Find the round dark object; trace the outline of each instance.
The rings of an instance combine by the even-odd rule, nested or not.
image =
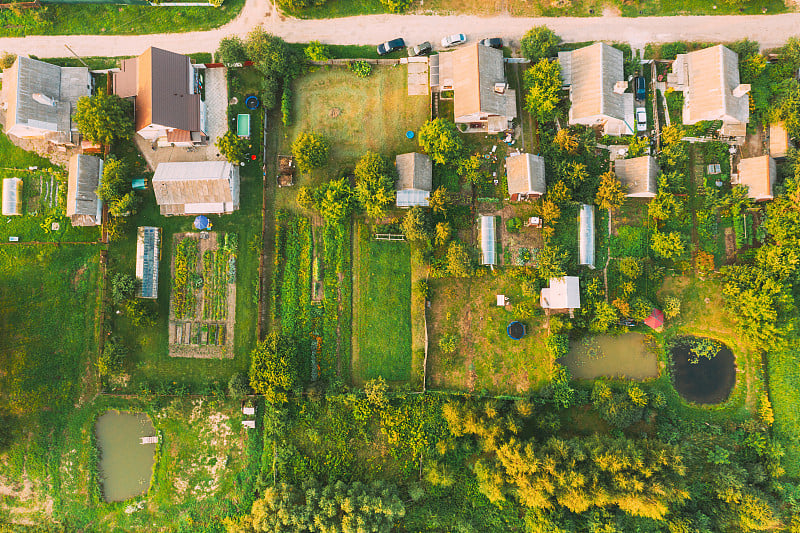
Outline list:
[[[509,337],[515,340],[520,340],[526,334],[526,330],[525,325],[518,321],[512,321],[507,327],[507,333]]]
[[[700,404],[713,404],[725,401],[729,396],[735,384],[736,378],[736,368],[734,356],[730,348],[722,343],[719,351],[716,356],[711,359],[700,357],[697,363],[690,363],[691,351],[691,342],[695,337],[683,337],[675,341],[670,348],[673,370],[672,374],[674,387],[682,398],[688,401]]]
[[[248,109],[253,110],[257,109],[260,105],[260,101],[258,97],[254,95],[250,95],[246,97],[245,101],[245,105]]]

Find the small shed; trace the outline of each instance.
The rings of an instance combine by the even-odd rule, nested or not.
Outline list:
[[[545,162],[543,157],[531,154],[521,153],[506,158],[506,167],[508,190],[511,201],[517,201],[541,197],[546,191],[545,168]]]
[[[136,275],[137,283],[136,296],[140,298],[156,299],[158,295],[158,281],[160,254],[161,234],[161,229],[157,227],[146,226],[138,227],[137,234]]]
[[[73,226],[96,226],[102,224],[103,203],[96,193],[101,181],[103,170],[103,160],[96,156],[81,154],[76,154],[70,159],[68,167],[68,181],[66,205],[66,214],[70,219]]]
[[[495,216],[480,216],[480,230],[481,252],[481,265],[493,266],[497,264],[496,259],[496,237]]]
[[[580,299],[579,278],[576,276],[566,276],[559,278],[551,278],[549,282],[549,287],[542,289],[540,297],[540,304],[543,309],[560,310],[568,310],[581,308]]]
[[[579,213],[579,261],[580,265],[588,266],[593,269],[595,266],[595,226],[594,205],[582,204]]]
[[[783,123],[777,123],[769,125],[769,155],[775,159],[785,158],[790,147],[791,143]]]
[[[397,195],[396,206],[406,208],[416,206],[429,206],[428,198],[432,189],[432,163],[429,156],[419,153],[397,154],[395,162],[398,176],[396,184]]]
[[[22,215],[22,191],[23,183],[21,179],[15,177],[13,178],[7,178],[3,179],[2,198],[2,215],[7,216],[15,216]]]
[[[746,186],[748,190],[748,196],[755,201],[765,201],[773,199],[773,187],[777,178],[777,169],[775,160],[771,157],[767,155],[741,159],[738,166],[738,176],[737,180],[731,180],[740,184]]]
[[[629,159],[620,159],[615,161],[614,166],[614,171],[616,176],[627,189],[626,197],[630,197],[653,198],[657,193],[657,177],[659,170],[658,164],[656,160],[653,156],[648,155]]]

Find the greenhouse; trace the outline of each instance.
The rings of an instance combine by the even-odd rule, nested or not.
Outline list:
[[[2,214],[6,216],[22,215],[22,188],[23,184],[21,179],[14,177],[16,178],[6,178],[3,180],[2,201]]]
[[[481,246],[481,265],[493,266],[497,264],[496,259],[496,241],[495,216],[481,216],[480,220]]]

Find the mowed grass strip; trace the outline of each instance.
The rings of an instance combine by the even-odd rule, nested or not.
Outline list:
[[[375,241],[367,229],[362,227],[357,245],[361,247],[359,270],[359,299],[356,303],[358,315],[357,338],[359,357],[354,363],[353,375],[357,382],[363,382],[380,376],[390,382],[409,381],[411,374],[411,319],[410,315],[411,281],[409,245],[405,242]]]

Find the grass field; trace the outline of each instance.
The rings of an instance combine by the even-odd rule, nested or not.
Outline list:
[[[352,376],[355,383],[360,384],[372,378],[382,377],[391,382],[408,381],[411,376],[411,271],[409,245],[404,242],[385,242],[373,240],[367,226],[359,225],[356,245],[359,249],[355,267],[358,271],[354,297],[355,332],[354,339]]]
[[[291,143],[298,134],[305,131],[312,131],[324,135],[331,144],[331,162],[328,167],[328,176],[335,176],[341,168],[351,166],[368,150],[390,156],[418,149],[416,141],[407,139],[404,132],[417,129],[429,118],[429,99],[425,96],[407,96],[407,70],[403,65],[394,67],[374,67],[371,75],[367,78],[359,78],[345,67],[322,68],[304,76],[294,83],[293,126],[285,131],[285,136],[281,144],[281,153],[290,153]],[[298,185],[306,185],[305,178],[301,178]]]

